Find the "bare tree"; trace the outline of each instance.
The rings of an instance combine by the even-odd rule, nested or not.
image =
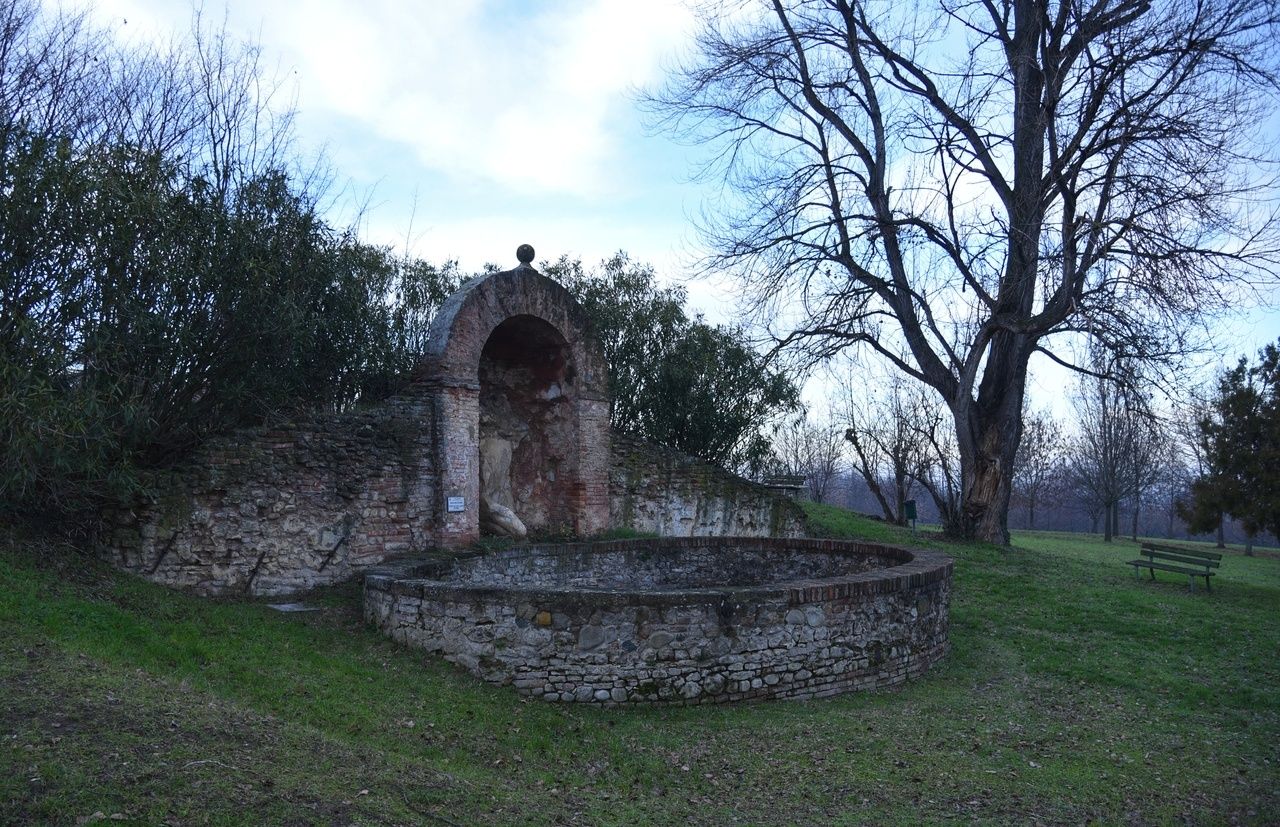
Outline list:
[[[945,527],[951,528],[958,519],[959,487],[958,458],[947,412],[927,388],[896,375],[868,382],[865,373],[860,383],[846,382],[843,414],[849,424],[845,431],[845,440],[851,445],[853,468],[863,479],[888,521],[905,525],[905,502],[920,488],[929,494]]]
[[[1158,487],[1169,465],[1168,435],[1161,421],[1148,413],[1144,415],[1139,414],[1131,435],[1126,462],[1124,466],[1129,504],[1131,508],[1131,539],[1138,541],[1140,518],[1144,506],[1152,505]]]
[[[1047,410],[1023,415],[1023,433],[1015,459],[1013,487],[1014,496],[1027,508],[1027,528],[1034,529],[1037,506],[1042,502],[1057,478],[1064,459],[1064,439],[1060,427]]]
[[[1070,465],[1072,477],[1090,507],[1091,520],[1102,514],[1104,540],[1110,543],[1115,533],[1119,502],[1124,496],[1122,467],[1130,422],[1121,395],[1110,381],[1099,378],[1092,378],[1082,382],[1080,391],[1075,399],[1078,433],[1072,446]]]
[[[905,381],[897,375],[882,384],[856,386],[851,382],[846,383],[843,415],[849,424],[844,437],[851,447],[853,468],[862,478],[888,521],[900,525],[905,523],[904,502],[911,497],[926,464],[915,423],[922,417],[917,409],[919,394],[912,394]]]
[[[915,423],[915,432],[922,447],[923,464],[917,480],[930,496],[938,512],[943,529],[952,536],[960,533],[962,497],[959,449],[955,433],[946,411],[937,399],[931,396],[922,388],[919,395],[921,416]]]
[[[100,55],[114,53],[108,36],[88,25],[86,12],[59,11],[45,14],[37,0],[4,0],[0,5],[0,117],[4,123],[19,122],[31,133],[45,137],[63,136],[76,140],[82,139],[101,122],[102,94],[110,74],[103,66]]]
[[[44,10],[36,0],[0,0],[0,122],[21,125],[28,134],[63,139],[75,146],[126,144],[142,153],[154,153],[199,169],[220,193],[260,174],[295,162],[291,151],[295,107],[291,89],[264,65],[259,44],[234,39],[224,27],[211,26],[197,10],[188,35],[160,45],[120,44],[105,30],[92,24],[85,12],[54,8]]]
[[[1007,516],[1029,359],[1035,352],[1078,369],[1063,347],[1081,336],[1134,360],[1161,360],[1186,349],[1192,321],[1254,279],[1272,281],[1278,250],[1273,149],[1258,131],[1274,105],[1278,6],[1272,0],[1107,0],[1084,4],[1055,0],[985,0],[925,7],[882,0],[776,0],[709,4],[695,55],[647,100],[671,131],[714,148],[704,173],[728,186],[702,227],[713,251],[707,266],[741,275],[780,343],[815,361],[852,346],[869,347],[901,372],[933,388],[950,410],[961,464],[962,508],[957,533],[1007,543]]]
[[[1182,464],[1180,455],[1174,454],[1171,459],[1153,490],[1151,501],[1157,508],[1161,518],[1160,527],[1165,537],[1170,539],[1174,538],[1178,519],[1177,506],[1178,500],[1186,498],[1190,485],[1190,479],[1186,466]]]
[[[1102,516],[1104,540],[1109,542],[1120,533],[1119,513],[1122,502],[1129,501],[1133,508],[1132,535],[1137,538],[1138,513],[1144,498],[1157,482],[1164,467],[1162,456],[1166,439],[1145,398],[1133,392],[1132,387],[1137,382],[1121,383],[1098,377],[1087,377],[1082,380],[1075,401],[1077,417],[1077,435],[1070,449],[1069,467],[1071,476],[1087,502],[1099,510]],[[1124,370],[1113,369],[1099,372],[1126,374]]]
[[[805,478],[809,498],[814,502],[827,502],[837,477],[843,448],[839,429],[830,423],[814,422],[806,418],[799,418],[779,427],[772,442],[777,473],[801,476]]]

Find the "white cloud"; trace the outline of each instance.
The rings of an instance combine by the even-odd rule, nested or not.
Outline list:
[[[628,88],[655,80],[662,58],[687,41],[695,21],[681,0],[571,0],[525,4],[495,0],[455,0],[415,3],[398,0],[273,0],[268,5],[230,0],[224,6],[211,2],[204,7],[206,19],[217,22],[225,10],[231,29],[263,43],[269,63],[279,59],[282,70],[296,72],[303,115],[314,124],[334,115],[365,125],[373,136],[412,147],[421,166],[461,179],[497,184],[521,193],[603,197],[622,187],[627,171],[622,145]],[[160,38],[187,27],[191,12],[187,0],[98,0],[94,14],[127,36]],[[307,137],[323,144],[323,135]]]
[[[306,145],[328,144],[339,157],[338,175],[356,174],[386,190],[423,172],[403,164],[410,157],[423,169],[444,174],[451,183],[428,193],[430,203],[417,217],[410,249],[432,261],[458,257],[466,269],[491,261],[508,267],[518,244],[531,240],[542,257],[574,256],[593,264],[622,248],[655,265],[662,279],[685,282],[692,307],[717,322],[735,321],[733,290],[725,282],[687,281],[695,246],[677,194],[663,217],[631,218],[607,199],[635,183],[636,159],[624,156],[630,89],[657,81],[665,57],[687,44],[696,22],[684,0],[566,0],[522,4],[492,0],[456,0],[410,3],[393,0],[273,0],[268,4],[230,0],[224,5],[208,0],[203,14],[215,25],[225,14],[233,33],[262,42],[266,63],[296,75]],[[187,0],[96,0],[94,14],[124,36],[162,40],[189,27],[191,10]],[[371,241],[403,246],[412,207],[395,199],[379,203],[365,219],[365,233]],[[530,194],[545,208],[518,212],[504,202],[509,194],[527,206]],[[315,125],[344,123],[341,139],[314,132]],[[410,149],[393,161],[384,155],[389,142]],[[475,193],[493,193],[492,201],[477,213]],[[453,199],[472,201],[467,207],[450,207]]]
[[[284,0],[263,17],[263,38],[298,65],[303,108],[335,113],[367,125],[377,136],[413,147],[422,166],[461,178],[478,178],[523,192],[605,196],[619,185],[619,136],[612,118],[629,86],[651,80],[662,54],[680,43],[692,24],[687,13],[674,3],[613,0],[557,4],[526,18],[504,19],[505,5],[472,1],[407,5],[385,0],[356,5],[337,1]]]

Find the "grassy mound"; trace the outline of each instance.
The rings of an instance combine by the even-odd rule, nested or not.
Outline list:
[[[957,558],[951,656],[928,675],[898,691],[847,696],[825,701],[684,709],[597,710],[522,700],[509,689],[490,687],[419,652],[397,647],[362,625],[355,586],[309,596],[315,612],[280,615],[259,602],[197,600],[118,574],[70,550],[10,533],[0,542],[0,823],[74,823],[94,818],[149,824],[793,823],[1050,822],[1268,822],[1280,809],[1280,559],[1228,556],[1211,594],[1186,592],[1185,580],[1136,581],[1125,564],[1135,546],[1072,535],[1018,534],[1012,550],[948,543],[819,506],[810,519],[827,534],[942,547]]]

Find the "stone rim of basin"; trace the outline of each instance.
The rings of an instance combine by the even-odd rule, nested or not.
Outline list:
[[[470,550],[440,551],[393,560],[366,572],[366,582],[381,588],[389,586],[442,593],[500,593],[546,597],[567,597],[609,600],[631,597],[648,599],[719,598],[735,597],[744,599],[770,597],[805,589],[822,588],[847,593],[892,587],[895,582],[915,577],[922,582],[952,575],[953,560],[942,552],[887,544],[809,538],[702,537],[692,538],[658,538],[568,543],[534,543],[492,552]],[[716,549],[728,554],[745,549],[753,551],[797,551],[802,553],[887,558],[886,564],[863,571],[825,576],[801,576],[750,584],[725,583],[716,585],[604,586],[586,584],[536,585],[449,580],[456,566],[477,560],[516,560],[537,557],[575,556],[642,550],[656,546],[677,552],[688,549]]]

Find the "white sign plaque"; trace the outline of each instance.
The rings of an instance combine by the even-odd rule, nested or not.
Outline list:
[[[465,498],[460,496],[452,496],[447,498],[447,512],[452,513],[460,513],[465,511]]]

